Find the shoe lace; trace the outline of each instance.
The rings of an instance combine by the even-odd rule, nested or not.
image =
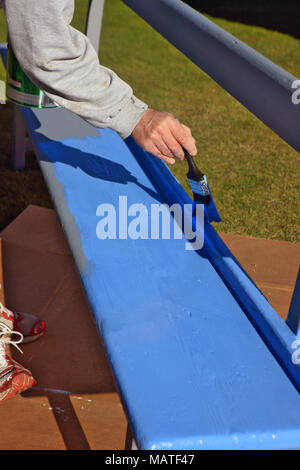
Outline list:
[[[13,316],[12,310],[11,312],[9,309],[7,309],[0,301],[0,313],[3,312],[7,313],[10,317],[11,314]]]
[[[13,330],[6,325],[0,323],[0,340],[4,343],[13,345],[17,349],[23,354],[23,352],[18,345],[19,344],[23,341],[23,335],[21,332]],[[0,312],[3,311],[7,313],[8,315],[12,314],[12,312],[3,306],[3,305],[0,301]],[[12,336],[17,336],[15,335],[19,336],[19,339],[12,339]]]
[[[19,346],[17,345],[20,344],[23,340],[23,334],[20,332],[11,330],[10,328],[5,325],[0,325],[0,340],[4,343],[13,345],[17,349],[23,354],[23,352]],[[18,335],[19,339],[15,340],[10,337],[14,335]]]

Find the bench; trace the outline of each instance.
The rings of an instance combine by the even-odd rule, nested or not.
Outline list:
[[[279,317],[207,220],[204,221],[204,246],[198,250],[187,250],[185,238],[133,239],[129,237],[101,240],[96,232],[100,216],[99,207],[103,202],[118,208],[121,196],[125,197],[128,205],[141,203],[148,209],[154,204],[192,204],[190,198],[163,162],[146,153],[130,138],[124,141],[113,131],[94,128],[75,115],[63,109],[43,110],[15,107],[13,162],[17,168],[23,167],[26,148],[34,149],[72,253],[109,361],[131,430],[128,436],[128,447],[153,450],[224,449],[297,449],[300,442],[300,366],[291,360],[298,332]],[[94,24],[86,30],[92,32],[96,48],[98,39]],[[5,64],[7,49],[3,43],[1,53]],[[299,316],[293,308],[293,326]],[[194,221],[200,236],[202,225]],[[92,4],[100,7],[103,3],[98,0]]]

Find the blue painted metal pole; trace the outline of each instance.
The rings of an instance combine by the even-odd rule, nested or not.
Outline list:
[[[300,134],[299,130],[300,114],[300,104],[294,104],[291,97],[295,95],[295,85],[299,86],[300,82],[296,83],[296,78],[245,44],[210,21],[201,14],[179,0],[161,0],[157,1],[141,0],[123,0],[123,2],[131,8],[163,36],[182,52],[242,104],[295,149],[300,153]]]
[[[300,269],[299,269],[294,291],[293,294],[287,319],[287,323],[295,334],[297,335],[295,336],[300,336]]]
[[[99,51],[100,39],[102,22],[104,5],[104,0],[90,0],[88,10],[86,25],[86,30],[85,32],[87,36],[97,52]]]

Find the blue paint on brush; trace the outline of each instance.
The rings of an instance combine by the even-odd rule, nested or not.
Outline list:
[[[192,156],[183,148],[185,157],[188,163],[189,169],[187,176],[191,189],[193,193],[195,204],[204,204],[205,216],[209,222],[220,222],[221,220],[220,216],[218,212],[211,193],[210,189],[208,185],[206,176],[200,171],[195,162]]]
[[[208,185],[206,176],[204,174],[204,179],[206,183],[206,185],[210,193],[210,200],[208,204],[204,206],[205,214],[205,215],[210,222],[212,221],[217,222],[221,222],[221,218],[218,211],[213,198],[212,195],[209,185]]]

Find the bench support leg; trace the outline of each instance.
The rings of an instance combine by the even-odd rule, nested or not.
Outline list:
[[[25,165],[25,153],[28,148],[28,144],[26,140],[26,128],[25,124],[20,107],[18,105],[14,105],[13,128],[12,145],[12,149],[13,169],[24,169]]]
[[[125,450],[138,450],[138,448],[134,438],[130,424],[128,422],[127,429],[125,444]]]

